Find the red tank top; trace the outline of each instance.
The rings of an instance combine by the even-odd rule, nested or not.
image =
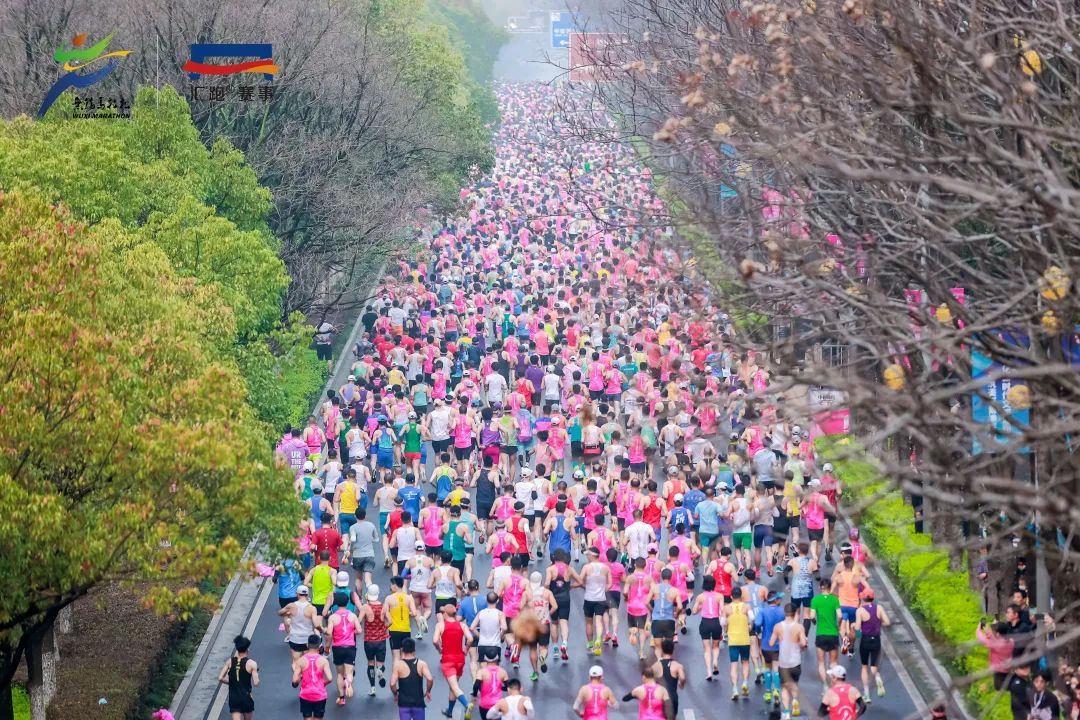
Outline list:
[[[526,536],[525,530],[521,527],[524,518],[513,518],[513,525],[511,529],[511,533],[518,545],[516,552],[520,554],[530,554],[530,545]]]
[[[836,694],[838,698],[837,704],[830,707],[829,714],[829,720],[855,720],[857,714],[855,704],[851,698],[851,694],[852,686],[846,683],[838,683],[831,688]]]
[[[383,603],[373,602],[368,605],[371,609],[374,616],[372,620],[365,621],[363,624],[365,642],[379,642],[386,641],[389,636],[388,629],[382,617]]]
[[[643,521],[651,526],[656,527],[660,525],[662,513],[662,501],[659,497],[653,496],[649,500],[643,509],[642,516]]]
[[[464,656],[464,652],[462,646],[462,641],[464,633],[460,623],[456,621],[444,622],[441,641],[442,643],[442,658],[444,662],[451,659],[456,660],[461,660]]]
[[[716,591],[725,597],[730,597],[732,593],[732,588],[733,578],[731,573],[724,570],[723,564],[718,563],[717,567],[714,569],[713,576],[716,581]]]

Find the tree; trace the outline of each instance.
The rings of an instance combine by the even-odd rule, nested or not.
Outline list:
[[[148,588],[144,601],[158,612],[185,617],[196,607],[216,601],[199,590],[200,580],[221,580],[235,571],[247,539],[257,534],[277,550],[287,546],[299,514],[288,481],[275,469],[259,424],[245,403],[245,386],[233,362],[218,357],[203,339],[204,328],[215,320],[193,300],[192,280],[178,277],[164,253],[111,219],[88,229],[67,211],[21,191],[0,195],[0,354],[0,507],[0,666],[0,686],[7,687],[22,657],[61,610],[103,582],[139,583]]]
[[[886,474],[907,493],[926,500],[926,521],[936,540],[950,546],[955,568],[980,550],[990,551],[992,595],[1008,594],[1015,555],[1037,553],[1044,568],[1035,584],[1040,610],[1052,595],[1058,630],[1050,645],[1073,657],[1080,628],[1080,588],[1076,581],[1078,460],[1072,439],[1080,427],[1080,401],[1076,325],[1080,321],[1077,181],[1079,64],[1073,51],[1080,18],[1075,4],[977,3],[848,0],[834,3],[777,0],[761,3],[629,0],[613,22],[627,41],[613,57],[599,57],[609,81],[566,99],[580,132],[595,137],[637,138],[687,204],[687,214],[657,221],[691,223],[708,231],[680,251],[715,257],[706,280],[725,301],[769,318],[769,325],[733,338],[741,347],[766,352],[779,374],[777,390],[792,395],[822,386],[841,389],[869,442],[880,448]],[[597,99],[621,122],[615,131],[586,110]]]

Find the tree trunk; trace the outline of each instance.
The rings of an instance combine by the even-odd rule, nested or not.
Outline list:
[[[53,622],[49,622],[34,632],[27,647],[26,658],[28,673],[28,689],[30,697],[31,720],[47,720],[47,708],[56,690],[56,665],[59,655],[55,638]]]
[[[0,686],[0,720],[14,720],[12,688],[11,684],[4,684]]]

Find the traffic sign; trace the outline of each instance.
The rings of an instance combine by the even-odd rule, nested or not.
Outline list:
[[[570,47],[570,34],[573,30],[574,26],[572,14],[569,12],[550,12],[551,46],[554,49],[566,49]]]

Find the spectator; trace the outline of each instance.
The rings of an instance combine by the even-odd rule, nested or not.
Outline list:
[[[988,649],[990,657],[990,666],[993,673],[993,682],[995,690],[1002,690],[1005,686],[1012,665],[1011,662],[1014,645],[1013,641],[1005,635],[1005,623],[994,623],[987,625],[985,621],[981,621],[976,630],[976,636],[979,642]]]

